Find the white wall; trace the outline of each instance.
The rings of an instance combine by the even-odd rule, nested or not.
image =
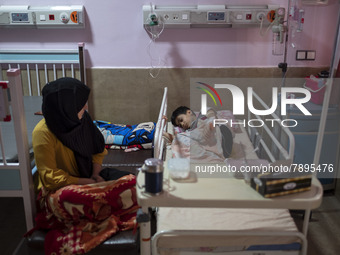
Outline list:
[[[136,0],[125,1],[101,0],[94,0],[90,1],[80,0],[69,1],[65,0],[56,1],[52,0],[0,0],[0,5],[59,5],[80,4],[85,6],[86,12],[86,29],[73,30],[48,29],[44,30],[32,29],[0,29],[0,48],[67,48],[74,47],[77,42],[85,42],[88,52],[87,67],[141,68],[150,67],[150,58],[147,51],[147,47],[150,39],[142,24],[142,5],[151,2]],[[156,43],[159,54],[165,62],[165,67],[267,67],[274,66],[283,61],[283,56],[273,56],[271,43],[272,33],[261,38],[258,28],[240,28],[236,29],[168,29],[164,31],[160,38]],[[293,66],[320,66],[329,65],[334,38],[335,22],[337,18],[339,7],[338,1],[330,0],[330,5],[323,7],[306,7],[305,24],[305,30],[299,36],[294,39],[295,48],[288,46],[288,65]],[[279,4],[287,8],[288,0],[196,0],[154,0],[154,4],[251,4]],[[300,62],[295,61],[295,49],[316,50],[317,57],[316,61]]]

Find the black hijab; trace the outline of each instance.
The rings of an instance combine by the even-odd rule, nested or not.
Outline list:
[[[104,149],[104,138],[98,129],[94,124],[90,116],[86,110],[81,120],[78,117],[78,113],[85,105],[89,97],[90,89],[84,84],[78,80],[73,78],[61,78],[45,85],[42,91],[43,98],[42,111],[48,127],[51,132],[55,134],[58,139],[66,146],[71,149],[74,153],[76,160],[80,177],[90,178],[92,174],[92,154],[101,153]]]

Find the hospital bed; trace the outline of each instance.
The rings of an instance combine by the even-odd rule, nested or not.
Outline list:
[[[70,76],[85,81],[84,52],[84,44],[80,43],[75,49],[55,50],[40,50],[2,49],[0,52],[0,81],[9,81],[9,111],[12,121],[4,121],[0,122],[0,140],[1,145],[0,166],[2,184],[0,188],[0,196],[7,197],[23,197],[26,219],[27,230],[33,227],[34,204],[35,206],[31,170],[33,166],[32,141],[32,132],[35,126],[43,117],[35,113],[41,112],[42,97],[41,96],[41,90],[44,84],[61,77]]]
[[[200,176],[192,170],[186,179],[174,179],[169,176],[168,161],[173,158],[174,153],[171,146],[165,146],[160,134],[154,138],[160,146],[156,148],[155,156],[164,160],[164,173],[163,192],[157,196],[148,194],[143,190],[144,178],[144,173],[139,173],[138,178],[137,197],[144,213],[147,213],[147,207],[157,208],[157,232],[152,238],[151,249],[148,242],[150,234],[148,222],[141,224],[141,254],[212,254],[216,253],[227,254],[306,254],[307,243],[306,238],[310,210],[319,206],[322,199],[322,187],[315,177],[312,181],[311,190],[294,195],[290,195],[269,199],[262,196],[253,189],[249,185],[244,179],[240,179],[236,176],[211,178]],[[243,146],[242,153],[247,156],[246,160],[263,158],[274,164],[289,164],[292,160],[294,153],[294,141],[293,137],[288,129],[279,130],[275,127],[264,127],[263,131],[258,128],[243,129],[233,138],[236,145],[240,140]],[[165,89],[157,126],[161,130],[172,132],[172,124],[166,124],[161,116],[166,115],[167,89]],[[301,209],[306,211],[302,233],[298,231],[288,209]],[[287,135],[289,142],[282,145],[280,141],[282,135]],[[266,106],[258,95],[253,96],[266,108]],[[274,114],[273,118],[279,118]],[[260,118],[256,116],[250,118]]]
[[[41,107],[42,101],[41,92],[43,85],[50,81],[66,76],[76,78],[85,82],[85,72],[83,50],[84,52],[84,44],[80,43],[76,49],[54,50],[20,50],[16,49],[6,50],[0,50],[0,80],[7,80],[7,76],[6,71],[13,68],[21,70],[21,80],[23,88],[24,108],[29,146],[32,143],[31,134],[35,126],[43,117],[36,113],[41,112]],[[16,144],[12,142],[15,141],[15,137],[13,125],[13,121],[1,123],[2,142],[3,148],[2,147],[1,161],[6,161],[10,163],[17,162],[17,151]]]
[[[35,113],[40,112],[42,103],[41,90],[43,85],[58,78],[65,77],[73,77],[85,82],[84,49],[84,44],[80,43],[76,49],[56,50],[0,50],[0,81],[3,80],[9,81],[8,85],[11,99],[10,104],[10,109],[13,121],[0,123],[1,157],[0,169],[1,173],[9,173],[9,176],[3,176],[7,183],[10,177],[13,176],[12,172],[18,175],[19,186],[11,186],[1,187],[0,196],[5,197],[23,197],[26,221],[26,226],[28,230],[33,228],[34,224],[33,218],[35,214],[35,199],[33,179],[34,169],[32,170],[34,164],[31,149],[31,134],[36,124],[42,117],[41,115],[35,115]],[[117,234],[89,253],[96,254],[126,254],[126,252],[131,252],[131,254],[137,254],[139,250],[139,234],[132,231],[128,231]],[[19,246],[29,254],[44,254],[44,238],[47,232],[41,231],[34,231],[32,235],[23,240]],[[126,158],[122,156],[124,165],[126,165]],[[110,159],[106,163],[110,166]],[[17,254],[22,254],[20,249]]]

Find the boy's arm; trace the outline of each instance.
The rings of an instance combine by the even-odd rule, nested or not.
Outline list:
[[[163,131],[163,135],[162,133],[163,139],[164,137],[166,141],[167,140],[168,143],[172,143],[173,139],[173,135],[169,133]]]
[[[217,117],[217,113],[213,108],[209,108],[207,111],[206,117],[209,118],[213,117],[214,118],[216,119]]]
[[[172,143],[173,139],[174,139],[173,135],[164,131],[163,131],[162,135],[168,143]],[[167,122],[168,120],[167,116],[163,115],[162,118],[163,119]]]
[[[190,139],[196,140],[198,143],[202,144],[213,140],[215,136],[215,128],[213,125],[212,119],[210,118],[206,118],[204,119],[200,119],[198,122],[197,128],[194,129],[190,131]]]

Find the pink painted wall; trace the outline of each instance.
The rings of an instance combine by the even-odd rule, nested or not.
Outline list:
[[[144,68],[150,66],[150,58],[147,51],[147,47],[150,39],[142,25],[142,5],[151,2],[138,0],[122,1],[98,0],[94,1],[76,0],[72,1],[64,0],[55,1],[51,0],[0,0],[0,5],[12,5],[21,4],[26,5],[62,5],[77,4],[84,5],[86,10],[86,28],[75,30],[46,29],[42,30],[32,29],[0,29],[0,48],[71,48],[78,42],[85,42],[88,55],[87,60],[87,66],[98,68],[102,67],[123,68]],[[258,28],[240,28],[236,29],[166,29],[156,43],[159,55],[165,62],[164,67],[267,67],[274,66],[283,61],[283,56],[273,56],[271,43],[272,33],[261,38]],[[306,12],[305,19],[305,30],[294,39],[295,48],[291,48],[291,41],[288,46],[288,65],[293,66],[321,66],[330,64],[335,28],[339,7],[338,0],[330,0],[330,5],[322,7],[305,7]],[[205,0],[197,1],[170,0],[172,1],[156,0],[152,3],[161,5],[169,4],[173,5],[196,4],[279,4],[287,9],[289,0]],[[295,61],[295,52],[298,49],[316,50],[317,61],[307,61],[299,62]]]

